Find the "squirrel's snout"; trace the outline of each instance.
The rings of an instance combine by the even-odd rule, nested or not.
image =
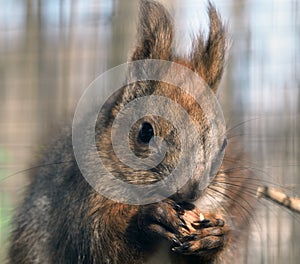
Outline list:
[[[198,183],[194,182],[190,183],[188,183],[183,187],[175,194],[174,199],[178,202],[193,202],[197,200],[202,194],[202,190],[199,187]]]

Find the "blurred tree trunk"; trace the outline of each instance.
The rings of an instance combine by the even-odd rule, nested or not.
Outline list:
[[[121,0],[114,0],[114,13],[112,17],[111,26],[111,42],[108,60],[108,68],[116,66],[127,61],[128,57],[128,51],[131,51],[133,47],[135,42],[136,32],[137,14],[138,8],[138,0],[123,1]]]

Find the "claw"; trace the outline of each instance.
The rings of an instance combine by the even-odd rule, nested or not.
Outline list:
[[[183,215],[185,211],[184,210],[179,204],[174,204],[173,209],[174,207],[174,209],[178,214]]]
[[[200,224],[206,224],[210,222],[210,220],[208,219],[204,219],[200,221]]]
[[[173,247],[171,250],[178,253],[180,252],[178,251],[179,247]]]
[[[172,243],[173,241],[174,245],[178,247],[178,246],[182,246],[182,243],[176,238],[172,238]]]
[[[187,225],[184,219],[181,218],[181,216],[177,217],[179,218],[181,222],[180,227],[184,228],[185,229],[189,232],[190,230]]]
[[[186,251],[190,246],[190,243],[188,242],[184,242],[186,243],[182,244],[183,245],[178,247],[174,247],[173,246],[172,251],[179,253],[182,253]]]
[[[185,223],[179,226],[181,227],[188,231],[189,233],[190,231],[190,230],[186,224]]]

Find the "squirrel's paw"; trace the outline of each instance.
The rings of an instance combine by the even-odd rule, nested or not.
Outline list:
[[[171,200],[166,200],[160,202],[143,206],[140,212],[139,218],[139,222],[140,228],[142,228],[146,231],[151,233],[162,237],[168,240],[174,246],[182,246],[182,244],[178,238],[182,229],[189,230],[183,218],[182,217],[184,213],[184,209],[173,201]]]
[[[220,251],[224,247],[226,240],[226,235],[228,232],[228,228],[224,226],[224,221],[217,218],[214,214],[206,213],[202,215],[203,219],[199,219],[198,221],[189,222],[190,216],[185,214],[183,217],[189,227],[190,233],[179,238],[181,245],[172,248],[173,251],[182,254],[187,255],[210,256]]]
[[[185,237],[181,239],[182,245],[177,246],[172,248],[173,251],[181,254],[190,255],[197,255],[201,256],[210,255],[216,253],[221,250],[224,246],[225,242],[225,236],[224,238],[225,233],[222,227],[209,227],[211,228],[206,228],[198,230],[191,235]]]

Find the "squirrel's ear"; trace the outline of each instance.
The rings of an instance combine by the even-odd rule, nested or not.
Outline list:
[[[130,60],[155,59],[160,59],[169,60],[171,57],[171,47],[173,36],[173,24],[169,14],[165,8],[160,4],[156,2],[147,0],[142,0],[140,6],[140,10],[138,30],[138,39],[137,46]]]
[[[196,40],[192,53],[191,57],[193,66],[195,70],[207,83],[215,93],[222,76],[225,65],[227,51],[229,42],[226,29],[222,22],[220,17],[215,8],[210,2],[209,5],[208,10],[210,23],[209,28],[209,35],[207,41],[204,40],[202,35],[200,34]]]

